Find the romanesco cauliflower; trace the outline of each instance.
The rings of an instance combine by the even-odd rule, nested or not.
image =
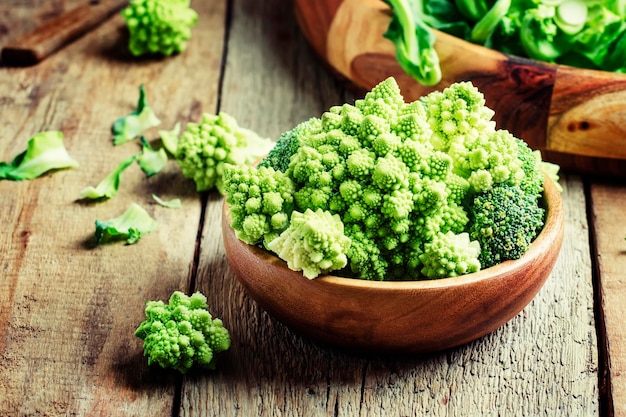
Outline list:
[[[136,56],[159,54],[167,56],[184,51],[188,41],[191,37],[191,30],[198,22],[198,13],[190,7],[190,0],[131,0],[129,5],[123,9],[122,13],[129,31],[129,42],[128,46],[131,53]]]
[[[146,320],[142,322],[136,330],[135,335],[144,341],[144,355],[148,357],[148,365],[157,364],[164,368],[172,368],[184,373],[188,372],[194,365],[209,369],[215,369],[216,361],[216,354],[228,350],[231,344],[230,336],[221,319],[212,317],[209,311],[205,296],[198,291],[190,296],[176,290],[171,296],[167,304],[162,301],[147,301],[145,309]]]
[[[410,104],[405,102],[394,79],[388,77],[355,103],[332,107],[318,118],[312,118],[283,135],[270,155],[260,163],[261,168],[248,168],[245,175],[231,175],[225,178],[228,202],[235,207],[232,228],[249,243],[261,243],[271,249],[279,231],[270,227],[268,214],[259,210],[259,196],[242,193],[240,189],[254,189],[259,177],[269,176],[283,184],[289,181],[293,200],[280,208],[281,216],[293,219],[292,213],[326,212],[339,218],[350,244],[346,252],[348,263],[336,274],[374,280],[438,278],[477,271],[481,266],[479,262],[479,237],[470,233],[474,197],[507,186],[523,190],[530,204],[538,208],[544,179],[537,157],[527,145],[504,130],[498,130],[492,119],[494,112],[485,105],[484,96],[469,82],[456,83],[440,92],[433,92]],[[515,221],[507,222],[511,230],[525,227]],[[241,220],[252,216],[250,228]],[[284,256],[293,259],[294,254],[286,250]],[[284,231],[289,225],[280,223]]]
[[[249,244],[266,243],[275,238],[289,226],[289,220],[293,207],[293,194],[295,190],[292,180],[280,171],[264,167],[256,168],[246,165],[237,165],[225,164],[224,179],[226,199],[230,206],[231,224],[238,238]]]
[[[279,257],[287,262],[289,268],[296,271],[303,271],[304,276],[308,278],[314,278],[321,274],[344,268],[347,264],[347,258],[346,254],[351,242],[349,238],[344,235],[344,226],[337,214],[333,215],[326,211],[319,210],[313,211],[308,209],[303,213],[292,211],[289,227],[278,236],[270,241],[267,246],[271,251],[277,253]]]
[[[223,112],[216,115],[204,113],[200,123],[188,123],[186,128],[176,146],[176,153],[175,158],[184,176],[195,181],[197,191],[206,191],[216,188],[224,195],[223,178],[225,164],[242,165],[248,164],[265,155],[275,144],[270,139],[262,138],[252,131],[239,126],[235,118]]]

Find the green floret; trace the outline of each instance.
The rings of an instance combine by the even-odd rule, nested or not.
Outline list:
[[[420,261],[424,264],[421,271],[424,276],[431,279],[453,277],[479,271],[481,267],[481,263],[479,262],[480,246],[477,241],[471,241],[468,233],[455,234],[452,232],[443,233],[439,232],[431,241],[425,244],[424,251],[419,257]]]
[[[300,137],[312,134],[320,131],[322,127],[320,119],[312,118],[307,121],[301,123],[292,129],[282,134],[274,146],[269,152],[267,156],[259,163],[258,167],[271,167],[276,170],[283,172],[287,170],[291,157],[297,150],[300,145]]]
[[[206,191],[216,188],[224,195],[223,176],[225,164],[240,165],[250,164],[264,155],[274,146],[274,142],[268,139],[262,138],[254,132],[239,126],[235,118],[223,112],[216,115],[204,113],[200,123],[189,123],[177,144],[175,158],[185,177],[195,180],[197,191]]]
[[[346,253],[350,247],[351,239],[345,236],[343,223],[338,215],[319,209],[315,211],[307,210],[303,213],[295,211],[291,214],[290,226],[278,236],[267,244],[267,248],[276,253],[279,257],[287,262],[289,268],[296,271],[303,271],[304,276],[311,279],[328,272],[344,268],[347,264],[347,258]]]
[[[188,296],[179,291],[175,291],[171,296],[167,305],[162,301],[147,301],[145,309],[146,320],[142,322],[136,330],[135,335],[144,341],[144,355],[148,357],[148,365],[157,364],[164,368],[173,368],[185,374],[194,366],[209,369],[216,369],[217,354],[229,349],[231,344],[230,336],[221,319],[212,317],[204,295],[198,292]]]
[[[131,53],[136,56],[157,54],[167,56],[184,51],[191,36],[191,29],[198,23],[198,14],[191,8],[189,0],[131,0],[129,5],[120,12],[124,18],[129,31],[129,41],[128,46]]]
[[[225,164],[224,185],[227,202],[230,206],[231,214],[231,226],[239,239],[249,244],[267,243],[275,238],[289,226],[289,219],[294,207],[294,195],[295,189],[292,180],[283,173],[272,168]]]
[[[459,142],[473,141],[486,131],[491,131],[495,129],[495,122],[491,121],[494,111],[485,106],[484,95],[470,82],[460,82],[451,85],[442,91],[435,91],[422,98],[433,134],[431,141],[437,150],[447,151],[452,143]]]
[[[470,208],[470,218],[469,231],[471,238],[479,242],[481,247],[480,261],[484,269],[507,260],[519,259],[529,248],[531,243],[537,236],[544,224],[545,210],[540,207],[537,194],[526,194],[519,186],[499,185],[487,191],[476,195]]]
[[[523,166],[523,161],[518,158],[518,144],[521,142],[506,130],[496,130],[485,133],[474,139],[467,138],[463,141],[454,143],[450,146],[449,153],[454,162],[454,172],[468,180],[473,192],[486,191],[496,184],[503,183],[519,185],[526,175]]]
[[[542,170],[542,160],[540,152],[532,150],[524,141],[516,138],[517,146],[517,156],[521,163],[521,168],[524,173],[523,179],[521,180],[519,185],[525,193],[539,196],[543,190],[544,174]]]

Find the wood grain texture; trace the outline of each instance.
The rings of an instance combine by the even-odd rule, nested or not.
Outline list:
[[[443,350],[462,345],[479,338],[498,328],[522,311],[535,296],[548,278],[559,255],[563,238],[564,216],[561,195],[552,181],[546,180],[544,188],[547,215],[545,227],[521,259],[504,263],[476,273],[448,279],[392,282],[365,281],[329,275],[311,280],[303,276],[301,272],[292,270],[275,255],[239,240],[230,225],[232,221],[229,205],[225,204],[222,216],[222,232],[225,251],[232,270],[248,295],[274,317],[298,333],[330,345],[357,350],[390,353],[425,353]]]
[[[306,37],[321,57],[344,78],[367,90],[390,75],[396,78],[407,100],[415,100],[435,89],[439,90],[459,81],[471,80],[485,95],[487,105],[496,111],[494,118],[498,125],[526,141],[534,148],[544,151],[546,157],[560,164],[565,170],[622,177],[626,176],[626,123],[626,108],[623,104],[626,91],[626,75],[599,71],[574,69],[566,66],[554,65],[502,54],[437,31],[435,47],[439,55],[443,74],[441,82],[432,87],[423,86],[403,72],[395,58],[395,47],[391,41],[383,37],[391,17],[390,8],[381,0],[329,0],[318,2],[315,8],[311,8],[306,0],[296,0],[296,15]]]
[[[147,180],[137,168],[125,172],[120,193],[111,201],[86,205],[75,202],[81,189],[102,179],[125,156],[136,151],[135,143],[113,148],[109,128],[114,119],[135,109],[138,83],[145,82],[148,98],[166,128],[178,121],[197,121],[202,112],[228,111],[243,125],[273,139],[302,120],[319,115],[332,105],[353,101],[357,96],[347,91],[315,56],[293,20],[293,2],[288,0],[192,1],[201,17],[187,52],[170,60],[137,60],[124,53],[122,22],[119,15],[35,67],[20,69],[0,69],[0,161],[14,157],[36,131],[60,128],[65,134],[67,149],[82,166],[26,182],[0,181],[0,391],[0,415],[15,416],[282,416],[510,416],[598,416],[598,369],[585,198],[580,177],[562,178],[566,224],[563,248],[552,275],[527,308],[498,330],[468,345],[437,354],[418,356],[366,355],[325,346],[294,333],[264,312],[250,299],[234,277],[225,258],[219,224],[223,199],[215,194],[206,195],[206,212],[191,182],[183,180],[173,165],[162,175]],[[131,334],[143,317],[144,300],[165,299],[173,289],[189,290],[192,283],[208,296],[212,313],[223,318],[233,337],[233,347],[223,354],[216,372],[191,372],[182,378],[176,374],[148,367],[138,339]],[[112,218],[134,201],[142,204],[160,225],[134,246],[113,245],[92,247],[94,220]],[[9,0],[0,4],[0,30],[0,41],[32,29],[47,13],[58,14],[78,1]],[[183,209],[169,210],[154,204],[148,195],[153,192],[165,198],[182,197]],[[200,260],[196,271],[194,263],[196,249]],[[202,220],[200,241],[195,240]]]
[[[0,160],[8,160],[24,149],[27,139],[40,130],[62,130],[68,151],[81,165],[76,169],[56,172],[32,181],[18,182],[0,181],[0,220],[4,230],[0,235],[0,398],[0,416],[62,416],[73,415],[106,416],[170,416],[179,377],[148,368],[139,341],[132,333],[143,318],[144,302],[150,299],[166,299],[174,289],[188,290],[201,209],[200,199],[192,183],[184,179],[172,161],[160,175],[148,179],[135,165],[124,173],[119,194],[109,201],[87,204],[77,201],[81,189],[96,184],[123,159],[139,150],[138,142],[113,147],[110,129],[113,121],[135,109],[140,82],[145,84],[149,102],[162,120],[162,127],[169,129],[178,121],[198,120],[202,110],[215,111],[223,43],[225,2],[195,2],[202,17],[187,51],[174,59],[134,61],[126,51],[122,17],[117,16],[36,67],[0,70],[0,103],[3,134],[0,138]],[[157,229],[132,246],[120,244],[93,247],[94,220],[114,218],[123,212],[132,201],[141,204],[158,222]],[[155,204],[150,193],[166,198],[181,197],[184,206],[176,211]],[[157,130],[148,131],[147,139],[155,139]]]
[[[180,414],[186,416],[292,416],[404,416],[425,415],[440,416],[497,415],[598,416],[597,361],[589,251],[585,218],[585,198],[580,178],[563,179],[566,220],[564,245],[553,274],[531,304],[511,321],[491,334],[473,343],[441,353],[421,356],[365,355],[316,343],[291,331],[260,308],[249,298],[230,271],[213,222],[206,222],[203,234],[197,287],[210,295],[210,303],[232,330],[234,342],[217,371],[208,375],[192,374],[184,379]],[[289,12],[284,0],[260,1],[234,2],[221,108],[241,119],[241,124],[272,138],[306,118],[319,115],[331,105],[355,100],[350,92],[341,93],[332,74],[314,57],[294,25],[289,24]],[[222,200],[215,199],[207,209],[207,218],[218,219]],[[260,112],[257,105],[265,102]]]
[[[621,183],[614,183],[605,182],[592,185],[591,190],[593,224],[598,258],[599,275],[598,279],[604,315],[604,323],[606,334],[606,342],[609,350],[608,361],[610,368],[610,384],[609,389],[612,394],[614,412],[614,416],[626,416],[626,330],[624,326],[624,317],[626,313],[626,283],[625,278],[626,260],[626,187]]]

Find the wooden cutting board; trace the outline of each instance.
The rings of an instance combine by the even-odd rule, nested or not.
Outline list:
[[[626,75],[543,63],[505,54],[476,45],[438,31],[435,47],[439,53],[443,75],[442,82],[432,87],[424,87],[404,72],[395,59],[395,47],[391,41],[383,37],[391,18],[391,9],[381,0],[295,0],[295,11],[301,30],[316,52],[340,75],[361,88],[370,89],[388,76],[395,76],[407,101],[412,101],[434,90],[440,90],[454,82],[470,80],[484,93],[488,106],[496,111],[495,119],[499,128],[504,128],[528,142],[531,147],[541,150],[545,159],[560,164],[563,171],[600,175],[626,177]]]

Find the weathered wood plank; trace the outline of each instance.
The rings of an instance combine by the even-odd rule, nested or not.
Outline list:
[[[90,0],[57,0],[53,1],[39,0],[5,0],[0,7],[0,48],[4,46],[7,42],[12,42],[28,32],[35,29],[44,22],[54,18],[65,12],[85,4]]]
[[[222,318],[233,334],[233,347],[224,354],[218,370],[212,373],[195,373],[185,378],[181,400],[181,415],[234,416],[286,416],[290,415],[386,416],[423,415],[446,416],[489,415],[598,415],[597,361],[591,273],[583,187],[579,177],[563,179],[566,216],[566,236],[560,259],[550,279],[535,299],[523,312],[497,331],[471,344],[445,352],[419,357],[388,357],[384,355],[364,355],[324,346],[293,333],[256,306],[247,296],[229,270],[220,241],[219,229],[214,225],[219,221],[222,199],[215,196],[208,202],[196,287],[208,294],[212,311]],[[302,40],[290,17],[290,7],[283,1],[275,0],[261,3],[249,0],[234,3],[221,109],[235,115],[241,124],[273,138],[302,120],[319,115],[331,105],[355,99],[349,93],[345,93]]]
[[[609,392],[612,393],[612,404],[615,416],[626,416],[626,331],[623,320],[626,313],[626,274],[626,186],[622,183],[607,183],[594,183],[591,187],[592,211],[594,232],[598,259],[599,275],[598,279],[603,311],[607,345],[609,350],[608,362],[610,366],[609,376],[610,380]]]
[[[201,16],[188,50],[179,56],[161,60],[133,60],[125,50],[122,16],[116,16],[85,37],[32,68],[0,69],[0,117],[3,128],[0,143],[0,160],[8,160],[24,149],[27,139],[40,130],[63,130],[68,151],[81,165],[77,169],[62,171],[28,182],[0,181],[0,266],[0,415],[23,416],[41,415],[170,416],[178,378],[175,374],[149,369],[142,355],[141,341],[132,335],[143,316],[144,302],[149,299],[166,299],[174,289],[188,290],[202,203],[191,182],[184,179],[172,160],[164,172],[148,180],[136,165],[125,171],[119,194],[109,201],[87,204],[77,202],[81,188],[98,183],[124,158],[139,151],[137,142],[113,147],[109,128],[115,119],[135,109],[139,83],[145,83],[149,101],[163,122],[160,127],[170,129],[176,121],[197,120],[202,110],[215,111],[223,44],[225,1],[195,2],[194,6]],[[132,201],[140,204],[158,221],[158,228],[132,247],[121,244],[93,247],[94,219],[106,220],[122,213]],[[183,209],[169,210],[154,203],[151,192],[166,198],[181,197]],[[148,133],[150,139],[157,137],[155,128]]]

